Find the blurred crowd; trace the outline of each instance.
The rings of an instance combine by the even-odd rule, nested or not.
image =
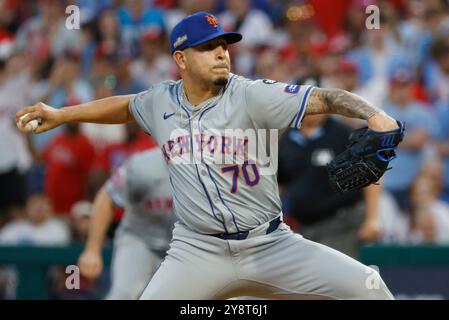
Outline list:
[[[39,135],[19,133],[14,122],[15,112],[20,108],[41,101],[57,108],[115,95],[137,93],[160,81],[180,78],[168,50],[168,38],[174,25],[185,16],[197,11],[207,11],[215,13],[226,30],[242,32],[244,41],[229,48],[233,63],[233,72],[251,78],[263,78],[292,83],[309,76],[320,77],[321,87],[338,87],[358,94],[406,123],[406,137],[382,183],[383,189],[379,209],[383,231],[380,241],[391,243],[449,243],[449,0],[332,0],[277,1],[273,0],[72,0],[0,0],[0,244],[41,244],[62,245],[84,240],[87,232],[91,202],[104,181],[132,154],[155,146],[155,142],[134,124],[120,125],[69,124]],[[379,29],[367,29],[365,7],[376,4],[380,10]],[[80,29],[68,29],[66,7],[72,3],[80,7]],[[348,124],[357,128],[361,123],[353,120]],[[122,213],[117,209],[117,222]]]

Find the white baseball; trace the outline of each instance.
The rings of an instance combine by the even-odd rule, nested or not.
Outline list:
[[[29,122],[25,125],[23,127],[22,122],[22,120],[29,114],[26,114],[22,116],[21,117],[17,123],[17,126],[20,131],[25,132],[31,132],[35,130],[38,126],[39,124],[37,120],[35,119]]]

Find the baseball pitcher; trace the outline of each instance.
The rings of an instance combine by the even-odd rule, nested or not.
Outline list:
[[[231,65],[228,46],[241,40],[241,34],[225,32],[214,16],[205,12],[199,12],[185,18],[176,25],[171,34],[171,54],[179,69],[182,80],[162,82],[137,95],[117,96],[60,109],[55,109],[40,102],[16,113],[16,122],[24,115],[23,124],[39,118],[41,123],[35,131],[39,133],[70,121],[102,123],[124,123],[136,120],[143,129],[157,140],[167,163],[177,218],[169,251],[163,262],[141,295],[140,299],[224,299],[237,296],[252,296],[274,299],[298,298],[317,299],[393,299],[392,295],[376,271],[337,251],[307,240],[291,231],[282,221],[282,213],[276,178],[275,140],[269,138],[273,132],[290,127],[299,127],[304,116],[333,113],[366,120],[371,132],[396,132],[401,130],[397,121],[375,106],[355,95],[340,89],[326,89],[305,85],[291,85],[270,80],[252,80],[230,73]],[[388,140],[383,154],[386,161],[398,142]]]

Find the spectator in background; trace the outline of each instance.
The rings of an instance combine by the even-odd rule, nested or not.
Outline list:
[[[400,21],[399,16],[400,12],[399,11],[398,4],[392,1],[388,0],[378,0],[377,4],[379,7],[379,11],[382,17],[383,25],[386,30],[387,30],[386,41],[390,43],[395,44],[393,43],[400,44],[402,48],[404,45],[404,40],[400,31]]]
[[[26,219],[14,221],[6,225],[0,232],[0,244],[7,245],[27,245],[44,246],[67,245],[70,241],[70,234],[68,226],[64,222],[53,217],[53,212],[50,200],[44,193],[36,193],[29,196],[26,207],[27,216]]]
[[[99,14],[98,18],[93,21],[82,26],[83,35],[82,38],[82,45],[83,49],[81,55],[81,60],[82,74],[83,78],[89,78],[90,74],[97,66],[99,64],[109,59],[110,60],[120,56],[125,56],[126,52],[126,48],[121,43],[121,31],[115,9],[106,9]]]
[[[125,0],[123,5],[117,10],[117,17],[120,24],[120,29],[122,32],[121,45],[129,51],[126,54],[127,57],[134,57],[138,51],[138,43],[142,32],[150,29],[151,28],[155,28],[165,30],[165,25],[162,12],[155,8],[148,7],[140,0]]]
[[[349,40],[351,48],[356,48],[362,46],[363,42],[362,36],[366,28],[366,23],[365,5],[360,1],[354,0],[348,8],[345,13],[343,19],[342,25],[344,34]]]
[[[414,76],[409,69],[398,69],[391,75],[389,83],[390,85],[389,98],[383,105],[386,112],[395,118],[405,122],[406,126],[407,134],[397,150],[398,157],[394,161],[392,170],[388,171],[384,176],[383,183],[386,189],[392,193],[401,209],[404,210],[408,207],[408,189],[412,182],[419,172],[423,164],[424,155],[432,137],[436,135],[437,131],[437,124],[430,110],[413,98],[412,92]]]
[[[130,72],[133,79],[142,84],[146,89],[153,85],[168,79],[175,79],[177,76],[177,71],[174,65],[171,57],[167,54],[165,38],[165,36],[162,30],[156,30],[152,31],[149,31],[142,34],[140,42],[141,48],[141,56],[132,62],[130,66]]]
[[[440,243],[449,243],[449,203],[445,201],[444,186],[444,168],[442,160],[439,158],[438,154],[435,155],[431,155],[426,159],[422,168],[415,182],[420,185],[415,188],[427,188],[423,195],[414,194],[415,200],[412,207],[418,210],[416,210],[417,217],[416,218],[417,226],[420,227],[421,217],[424,229],[423,232],[433,230],[433,241]],[[412,188],[412,192],[419,192],[417,191]]]
[[[422,59],[420,56],[420,48],[422,44],[422,40],[427,36],[426,16],[427,7],[431,1],[409,0],[404,9],[404,13],[407,18],[400,21],[399,24],[399,30],[404,47],[407,52],[411,57],[412,66],[418,67]]]
[[[360,85],[363,89],[363,97],[375,105],[382,106],[384,100],[388,94],[388,86],[390,73],[399,67],[410,68],[410,64],[406,54],[402,47],[398,44],[388,40],[389,31],[384,24],[381,24],[380,29],[365,30],[364,33],[363,45],[349,52],[347,58],[356,63],[359,75],[359,81]]]
[[[77,100],[81,102],[85,102],[91,98],[92,94],[90,86],[86,81],[80,78],[79,60],[76,56],[70,55],[62,55],[56,60],[51,72],[49,82],[50,85],[47,94],[42,99],[58,107],[62,107],[70,100]]]
[[[0,16],[0,42],[4,35],[10,36],[13,32],[14,34],[23,22],[25,18],[28,18],[29,14],[28,10],[29,4],[22,2],[24,1],[10,0],[4,0],[0,2],[0,12],[2,13]]]
[[[444,173],[442,174],[443,180],[443,192],[442,197],[445,201],[449,203],[449,102],[446,106],[442,105],[439,106],[436,112],[437,116],[437,120],[439,123],[439,132],[437,137],[434,141],[439,155],[441,157],[444,164]]]
[[[13,215],[23,215],[23,212],[26,199],[26,186],[25,173],[31,163],[30,155],[27,149],[25,139],[19,132],[13,120],[13,116],[20,106],[26,101],[23,89],[27,87],[28,78],[25,60],[24,56],[20,54],[15,54],[8,57],[0,58],[0,148],[1,152],[0,161],[0,227]]]
[[[44,151],[42,157],[46,164],[45,187],[45,192],[49,197],[56,214],[67,217],[74,203],[86,197],[87,193],[87,183],[88,175],[94,159],[94,149],[88,138],[80,132],[78,123],[69,123],[64,128],[64,132],[54,138]]]
[[[71,211],[72,240],[73,243],[80,243],[84,244],[87,238],[89,226],[92,207],[92,203],[88,201],[78,201],[72,206]]]
[[[80,8],[80,16],[83,23],[89,22],[95,19],[100,13],[106,9],[112,7],[114,0],[98,0],[94,1],[88,0],[76,0],[72,2]]]
[[[10,24],[14,14],[12,10],[8,9],[7,6],[6,1],[2,1],[0,4],[0,9],[2,13],[0,17],[0,56],[3,60],[7,55],[9,55],[13,48],[14,42],[14,35],[9,29]]]
[[[91,85],[94,86],[99,82],[103,82],[106,88],[110,90],[114,90],[116,85],[116,80],[114,72],[115,70],[115,64],[116,58],[111,57],[99,55],[95,57],[95,58],[92,70],[90,71],[89,78]]]
[[[122,31],[120,27],[119,21],[114,10],[109,9],[102,12],[99,17],[96,24],[95,44],[96,42],[95,54],[98,56],[115,57],[121,54],[123,49],[121,42],[121,33]]]
[[[55,60],[52,58],[48,58],[40,64],[34,64],[30,67],[32,67],[30,78],[28,86],[29,90],[26,94],[26,98],[28,102],[45,100],[50,93],[50,76],[52,72]]]
[[[356,64],[351,61],[347,59],[339,59],[336,65],[336,69],[334,75],[334,79],[332,80],[336,85],[337,87],[341,88],[350,92],[354,92],[358,90],[358,68]]]
[[[409,240],[409,217],[405,212],[401,211],[394,198],[387,190],[383,189],[379,201],[379,215],[381,235],[379,242],[390,245],[401,244],[406,244]]]
[[[237,53],[234,64],[239,73],[243,75],[250,75],[254,66],[254,56],[253,49],[260,46],[269,45],[274,35],[272,23],[269,17],[262,11],[257,9],[253,9],[251,5],[251,0],[230,0],[226,2],[227,10],[218,16],[223,27],[227,31],[233,31],[241,33],[245,40],[245,44],[240,44],[236,47]]]
[[[317,27],[311,15],[303,15],[297,16],[289,14],[290,10],[300,10],[304,7],[296,4],[292,4],[285,9],[284,16],[284,27],[277,31],[276,35],[273,39],[275,48],[279,48],[283,61],[288,65],[290,76],[295,79],[318,73],[315,61],[319,59],[312,54],[317,42],[324,41],[322,33]]]
[[[320,76],[321,82],[321,86],[327,88],[335,87],[338,85],[334,82],[335,75],[340,71],[339,68],[341,68],[340,62],[344,57],[349,45],[344,37],[335,37],[323,43],[318,44],[314,45],[313,50],[313,62],[315,66],[314,68]],[[358,74],[357,66],[356,69]]]
[[[444,201],[443,195],[444,189],[444,164],[441,159],[437,153],[432,152],[427,155],[424,161],[424,163],[420,171],[419,176],[423,176],[429,179],[434,187],[438,198],[439,199]]]
[[[436,39],[445,38],[449,33],[449,17],[447,13],[448,5],[444,0],[432,0],[428,1],[425,1],[425,7],[423,17],[423,21],[424,31],[419,39],[413,39],[418,45],[416,52],[417,58],[424,82],[433,97],[434,86],[439,84],[435,80],[439,73],[438,67],[432,59],[432,44],[438,40]]]
[[[449,30],[448,33],[443,37],[436,39],[433,43],[431,49],[431,55],[435,63],[429,65],[429,78],[427,82],[429,86],[429,90],[432,101],[433,101],[437,104],[448,106],[449,104]]]
[[[15,246],[19,246],[23,245],[30,246],[62,246],[70,244],[70,232],[67,224],[60,220],[53,217],[53,212],[49,198],[44,194],[40,192],[29,195],[26,206],[26,215],[23,219],[12,221],[5,225],[3,229],[0,229],[0,245]],[[0,279],[6,286],[7,299],[14,299],[15,297],[18,280],[18,276],[15,267],[0,268]],[[0,282],[0,287],[3,285]]]
[[[410,189],[410,197],[411,201],[410,212],[410,243],[424,243],[428,242],[432,243],[445,244],[449,244],[449,205],[438,199],[438,187],[427,175],[419,175],[413,182]]]
[[[185,17],[199,11],[214,12],[216,0],[179,0],[175,2],[177,2],[177,6],[174,8],[166,11],[164,16],[166,25],[166,30],[167,34],[170,34],[175,25]]]
[[[359,95],[363,97],[367,94],[359,85],[358,69],[357,64],[350,60],[344,58],[340,58],[336,64],[336,68],[333,74],[329,78],[334,87],[337,87]],[[366,124],[363,120],[352,118],[341,117],[335,116],[340,120],[351,126],[351,127],[358,128],[366,126]]]
[[[52,66],[50,77],[46,86],[46,93],[41,92],[42,96],[40,100],[53,105],[58,108],[63,106],[70,102],[76,103],[74,102],[82,103],[88,101],[92,96],[91,86],[84,80],[79,77],[80,66],[76,57],[71,55],[63,55],[56,60]],[[39,152],[45,149],[50,141],[57,135],[62,133],[63,129],[59,128],[54,131],[50,131],[37,135],[32,136],[33,147]]]
[[[69,30],[65,25],[65,1],[55,0],[37,0],[38,14],[25,22],[20,28],[17,34],[16,44],[18,50],[28,53],[35,63],[40,63],[51,56],[56,57],[67,51],[77,51],[81,33],[77,30]]]
[[[114,95],[120,95],[135,94],[147,89],[139,80],[132,77],[130,69],[131,64],[131,60],[125,59],[127,60],[117,60],[115,63],[115,78]]]
[[[271,79],[288,83],[295,79],[289,79],[289,72],[288,67],[282,59],[279,53],[274,48],[268,47],[262,50],[262,48],[257,56],[256,55],[255,72],[253,78],[260,79]]]
[[[252,47],[267,43],[273,34],[273,28],[272,23],[268,16],[262,11],[257,9],[253,9],[251,5],[251,0],[229,0],[226,2],[227,10],[219,16],[221,22],[225,30],[230,30],[241,33],[245,39],[245,45]]]

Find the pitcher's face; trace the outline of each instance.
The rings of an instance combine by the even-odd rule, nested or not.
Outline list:
[[[175,59],[179,67],[185,72],[190,75],[193,79],[197,78],[200,82],[213,84],[219,86],[225,86],[228,80],[231,66],[230,58],[226,40],[222,38],[218,38],[206,42],[194,47],[188,48],[180,52],[182,55]]]

